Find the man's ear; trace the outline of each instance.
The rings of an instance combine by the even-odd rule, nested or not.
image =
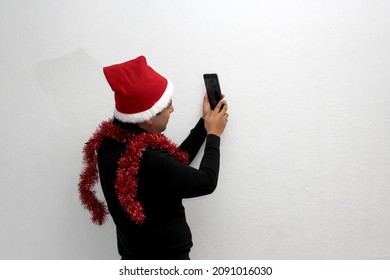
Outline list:
[[[148,125],[152,125],[153,123],[153,119],[151,119],[144,122]]]

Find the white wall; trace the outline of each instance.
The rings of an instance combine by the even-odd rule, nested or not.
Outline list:
[[[187,215],[194,237],[193,259],[390,259],[390,17],[390,2],[385,0],[300,0],[170,1],[42,0],[26,1],[4,0],[0,2],[1,61],[0,66],[1,162],[0,181],[0,259],[118,259],[113,220],[101,227],[90,224],[88,212],[82,208],[78,199],[77,184],[81,165],[81,148],[98,124],[112,115],[113,97],[102,73],[102,67],[144,54],[154,68],[172,80],[176,86],[175,111],[166,134],[179,143],[200,116],[203,88],[202,73],[217,72],[230,105],[230,120],[222,142],[222,165],[219,188],[210,196],[186,201]]]

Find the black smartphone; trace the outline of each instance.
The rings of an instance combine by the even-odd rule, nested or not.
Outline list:
[[[214,110],[214,109],[218,103],[222,98],[222,95],[220,86],[217,74],[213,73],[214,74],[204,74],[203,76],[205,83],[205,85],[211,109]]]

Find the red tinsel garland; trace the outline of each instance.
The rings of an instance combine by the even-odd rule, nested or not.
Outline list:
[[[105,222],[108,212],[106,205],[96,197],[96,193],[93,187],[99,180],[97,164],[98,160],[97,152],[103,139],[108,137],[127,144],[125,151],[119,160],[119,164],[115,186],[119,201],[124,210],[129,214],[131,220],[141,225],[146,219],[141,203],[136,200],[138,183],[137,177],[142,153],[147,149],[162,149],[167,151],[175,158],[188,165],[189,158],[187,153],[179,149],[175,144],[162,134],[156,133],[147,133],[135,134],[122,129],[111,120],[103,122],[85,145],[83,151],[84,170],[80,173],[79,188],[80,199],[85,208],[89,210],[91,214],[91,219],[93,223],[101,225]]]

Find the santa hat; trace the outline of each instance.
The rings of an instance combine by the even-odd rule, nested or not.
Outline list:
[[[119,121],[130,123],[139,123],[151,119],[167,107],[172,99],[174,89],[172,83],[147,65],[146,57],[140,55],[138,58],[119,64],[117,64],[103,68],[104,74],[111,88],[114,92],[115,98],[115,106],[114,115]]]

